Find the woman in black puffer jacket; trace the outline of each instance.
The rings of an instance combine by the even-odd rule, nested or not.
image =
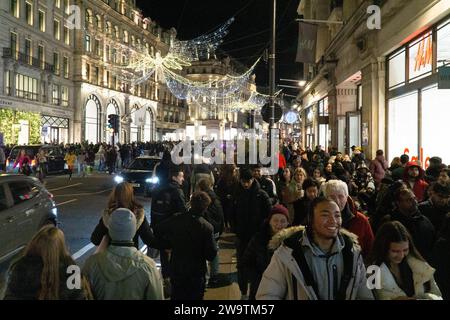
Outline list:
[[[273,249],[269,248],[269,243],[273,236],[280,232],[282,230],[288,227],[289,223],[289,214],[287,209],[282,205],[278,204],[273,207],[269,216],[263,224],[260,231],[256,233],[250,241],[244,253],[242,264],[250,280],[250,290],[249,299],[254,301],[262,276],[262,275],[269,264],[273,253]]]

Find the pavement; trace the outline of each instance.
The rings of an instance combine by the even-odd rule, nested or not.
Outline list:
[[[222,234],[222,235],[219,241],[219,261],[220,265],[219,270],[219,277],[222,281],[224,285],[217,288],[207,288],[205,293],[204,300],[238,300],[242,297],[237,282],[237,275],[235,255],[236,252],[234,244],[235,237],[234,234]]]

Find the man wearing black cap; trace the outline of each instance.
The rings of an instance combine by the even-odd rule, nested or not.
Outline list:
[[[438,182],[434,182],[430,187],[428,191],[429,196],[429,200],[426,201],[419,204],[419,209],[423,215],[427,217],[431,222],[437,231],[441,230],[445,216],[450,210],[449,202],[450,196],[450,185],[447,183],[443,184]]]

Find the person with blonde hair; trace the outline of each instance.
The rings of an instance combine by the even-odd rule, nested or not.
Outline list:
[[[67,285],[71,282],[69,278],[73,273],[68,272],[70,266],[76,271],[76,264],[69,252],[66,246],[63,232],[52,225],[46,225],[34,236],[25,249],[23,255],[11,265],[9,272],[9,278],[5,295],[5,300],[82,300],[91,299],[92,296],[89,285],[85,277],[81,274],[81,287],[72,289]]]
[[[136,201],[132,185],[126,182],[122,182],[115,187],[110,195],[108,203],[108,207],[104,210],[103,214],[91,236],[91,241],[95,246],[100,246],[103,240],[102,246],[109,242],[109,237],[103,238],[108,235],[108,230],[107,226],[109,223],[110,217],[112,212],[119,208],[126,208],[130,210],[135,214],[136,218],[137,231],[133,238],[134,246],[139,249],[139,236],[147,246],[151,246],[154,237],[153,232],[148,221],[147,220],[143,206]]]
[[[296,202],[300,200],[304,195],[304,191],[302,188],[303,183],[308,177],[306,172],[303,168],[299,167],[293,172],[293,176],[287,187],[282,193],[283,203],[285,203],[288,209],[289,213],[289,223],[293,223],[295,215],[294,207]]]

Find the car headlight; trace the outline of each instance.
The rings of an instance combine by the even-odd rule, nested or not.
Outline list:
[[[118,184],[122,183],[124,180],[124,178],[122,176],[118,175],[114,177],[114,181]]]
[[[147,179],[146,178],[146,183],[155,184],[159,183],[159,178],[157,177],[152,177]]]

